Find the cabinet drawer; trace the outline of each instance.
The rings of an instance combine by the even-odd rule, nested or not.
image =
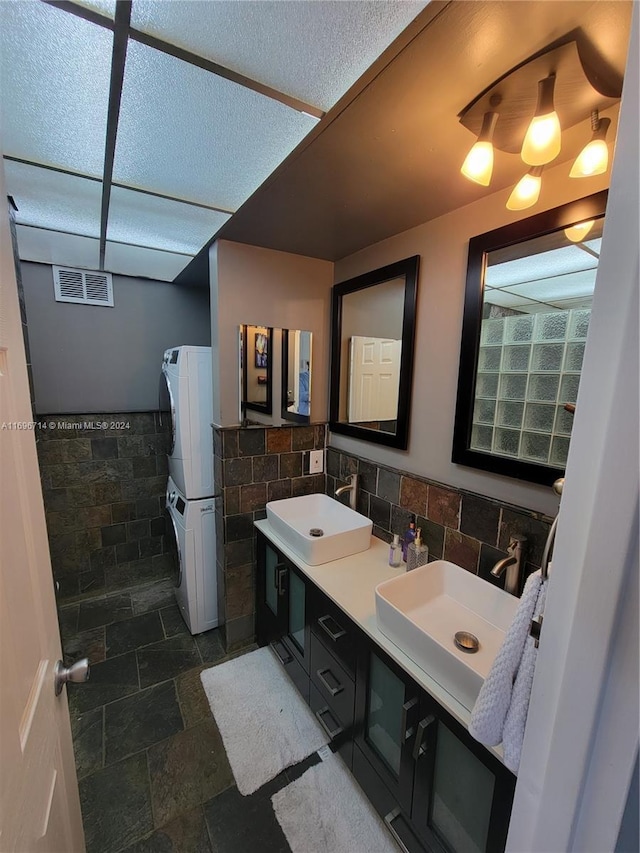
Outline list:
[[[350,770],[352,766],[353,743],[350,731],[342,724],[337,715],[328,705],[312,681],[310,687],[310,698],[309,705],[321,726],[332,742],[334,751],[338,752]]]
[[[270,644],[271,648],[282,665],[291,680],[307,704],[309,704],[309,677],[303,667],[293,655],[287,646],[284,640],[276,640]]]
[[[355,685],[345,670],[341,665],[313,633],[311,639],[311,678],[314,685],[322,697],[325,703],[335,714],[345,729],[350,729],[353,724],[354,713]]]
[[[346,615],[322,593],[318,592],[314,595],[311,616],[311,630],[320,641],[325,645],[344,667],[351,679],[355,680],[357,629]]]

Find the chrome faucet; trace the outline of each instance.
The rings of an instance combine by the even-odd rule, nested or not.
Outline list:
[[[511,535],[507,550],[508,556],[497,562],[491,570],[491,575],[498,578],[502,576],[506,570],[505,591],[518,596],[521,571],[523,561],[524,547],[526,543],[526,538],[516,535]]]
[[[356,510],[358,479],[358,474],[353,474],[348,478],[349,482],[345,485],[341,486],[335,490],[335,497],[340,497],[343,493],[349,492],[349,505],[351,509]]]

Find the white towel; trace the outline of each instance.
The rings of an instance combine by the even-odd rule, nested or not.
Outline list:
[[[481,689],[472,712],[469,731],[475,739],[488,746],[504,743],[505,764],[515,773],[518,767],[537,653],[534,641],[529,635],[530,625],[533,616],[542,612],[546,595],[546,585],[538,570],[528,578],[515,616]]]

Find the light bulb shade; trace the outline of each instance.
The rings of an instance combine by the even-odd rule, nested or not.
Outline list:
[[[570,177],[577,178],[594,176],[606,172],[608,165],[608,147],[605,140],[610,120],[605,118],[600,120],[597,128],[594,132],[591,140],[582,150],[576,159],[570,171]]]
[[[523,176],[513,190],[510,195],[506,205],[508,209],[516,211],[526,209],[534,205],[538,200],[541,188],[541,181],[542,167],[535,167]]]
[[[568,240],[574,243],[582,242],[593,228],[595,220],[589,220],[577,224],[564,229],[564,233]]]
[[[494,130],[499,115],[494,112],[487,112],[484,116],[481,131],[476,141],[467,155],[461,169],[461,173],[470,180],[487,187],[491,179],[494,161],[494,151],[492,141]]]
[[[461,173],[469,179],[483,186],[488,186],[491,179],[494,161],[494,154],[492,142],[481,141],[477,141],[470,150],[461,168]]]
[[[555,110],[553,100],[553,95],[555,83],[555,75],[551,75],[538,83],[538,101],[534,116],[526,132],[521,151],[521,158],[527,164],[533,166],[539,166],[547,164],[557,157],[561,149],[561,131],[559,119]]]

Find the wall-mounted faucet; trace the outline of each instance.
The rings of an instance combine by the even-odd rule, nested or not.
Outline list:
[[[526,538],[516,535],[512,535],[509,542],[507,549],[508,556],[497,562],[491,571],[491,575],[500,578],[506,570],[505,591],[518,596],[521,571],[523,564],[524,547],[526,543]]]
[[[356,510],[358,479],[358,474],[353,474],[348,479],[348,483],[336,489],[335,494],[336,497],[340,497],[344,493],[349,492],[349,505],[351,509]]]

